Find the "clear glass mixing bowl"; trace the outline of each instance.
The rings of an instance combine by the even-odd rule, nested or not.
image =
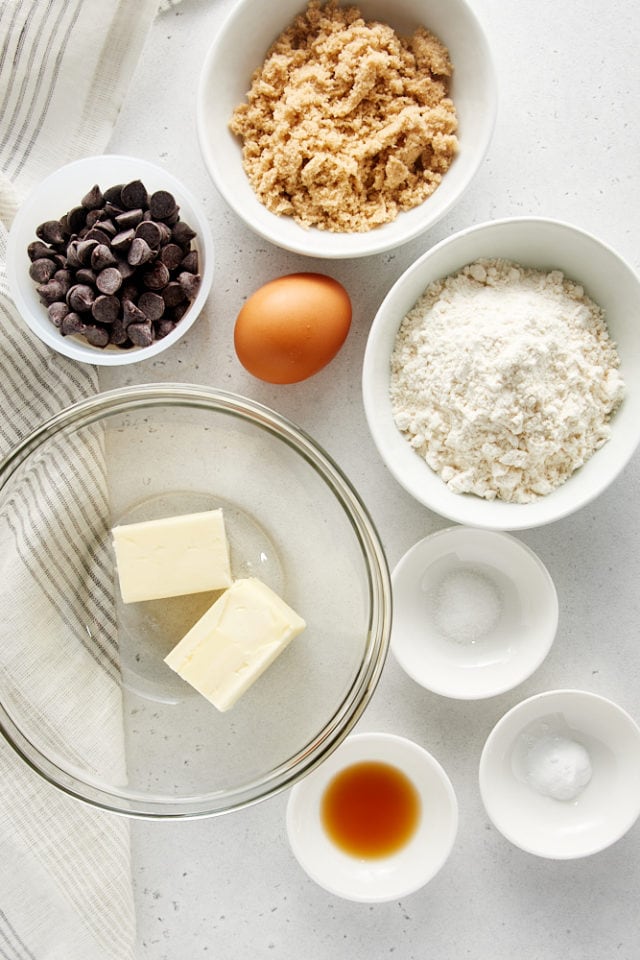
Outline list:
[[[216,815],[246,806],[292,785],[331,753],[359,719],[378,681],[388,647],[391,616],[390,580],[382,547],[365,507],[339,468],[315,442],[285,418],[255,402],[221,391],[193,385],[154,384],[111,391],[75,404],[44,424],[0,463],[0,601],[5,614],[0,626],[0,726],[6,739],[31,767],[60,789],[94,805],[132,816],[179,818]],[[307,628],[229,712],[221,713],[165,665],[162,659],[216,596],[204,594],[124,605],[118,593],[110,530],[117,524],[220,507],[224,510],[234,577],[255,576],[269,584],[307,621]]]

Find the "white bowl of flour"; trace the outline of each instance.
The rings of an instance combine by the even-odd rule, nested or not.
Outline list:
[[[453,235],[424,254],[400,277],[383,302],[371,328],[363,368],[363,397],[370,431],[387,468],[410,494],[436,513],[465,525],[510,531],[538,526],[571,514],[602,492],[628,463],[640,440],[640,279],[618,255],[598,239],[566,223],[536,217],[488,222]]]

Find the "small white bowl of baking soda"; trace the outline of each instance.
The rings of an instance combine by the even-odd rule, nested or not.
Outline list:
[[[481,796],[488,815],[496,828],[512,843],[529,853],[550,859],[573,859],[595,854],[619,840],[635,823],[640,813],[640,728],[628,713],[615,703],[597,694],[579,690],[551,690],[531,697],[516,705],[500,719],[488,737],[481,756],[479,775]]]

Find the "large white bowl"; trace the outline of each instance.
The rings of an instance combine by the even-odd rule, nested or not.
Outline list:
[[[457,233],[428,250],[395,283],[378,310],[368,338],[363,367],[363,398],[369,428],[380,455],[393,476],[413,497],[434,512],[462,524],[501,530],[514,530],[539,526],[566,516],[593,500],[616,478],[632,456],[640,440],[640,278],[619,255],[595,237],[567,223],[539,218],[512,218],[481,224]],[[400,323],[430,283],[454,273],[477,258],[508,258],[528,267],[545,270],[558,269],[584,286],[586,293],[604,309],[610,334],[617,345],[628,393],[612,421],[612,434],[608,442],[561,486],[532,503],[520,504],[454,493],[411,447],[394,423],[389,391],[390,358]]]
[[[496,725],[487,740],[481,756],[479,778],[482,799],[488,815],[497,829],[513,844],[530,853],[550,859],[575,859],[599,852],[618,840],[634,825],[640,813],[640,727],[619,705],[599,695],[581,690],[554,690],[533,696],[513,707]],[[589,754],[592,771],[590,780],[575,800],[559,800],[540,794],[526,782],[524,754],[538,736],[563,736],[583,746]]]
[[[7,252],[7,273],[11,295],[24,321],[43,342],[61,354],[79,361],[101,366],[125,365],[152,358],[174,345],[195,323],[211,290],[214,272],[214,247],[210,228],[204,210],[191,192],[170,172],[144,159],[120,155],[99,155],[78,160],[59,168],[39,183],[22,203],[10,229]],[[173,194],[180,208],[180,216],[197,234],[192,246],[198,251],[201,282],[197,293],[185,314],[170,334],[146,347],[135,347],[125,350],[115,347],[99,348],[78,337],[62,335],[52,323],[37,293],[36,285],[29,275],[28,244],[36,239],[35,228],[45,220],[58,219],[69,210],[79,204],[81,199],[96,183],[104,190],[116,184],[130,182],[138,178],[143,181],[148,191],[167,190]]]
[[[485,156],[493,130],[497,106],[496,82],[489,48],[483,30],[466,0],[373,0],[356,3],[366,20],[375,19],[386,22],[401,34],[409,34],[420,24],[428,28],[448,46],[454,68],[451,94],[457,109],[459,121],[459,154],[434,194],[418,208],[401,213],[395,221],[365,233],[338,233],[304,228],[288,217],[274,215],[259,201],[243,169],[240,140],[231,133],[228,126],[235,107],[244,101],[253,73],[263,64],[268,49],[278,36],[306,7],[305,0],[275,0],[268,4],[268,15],[257,15],[255,0],[238,0],[218,32],[207,55],[201,75],[197,104],[197,128],[204,161],[218,190],[238,216],[259,235],[285,249],[305,255],[327,258],[358,257],[377,253],[401,245],[434,225],[454,204],[471,181]]]

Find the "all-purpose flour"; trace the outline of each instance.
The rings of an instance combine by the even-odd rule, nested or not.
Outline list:
[[[559,486],[610,437],[609,419],[624,397],[624,384],[618,369],[620,360],[608,333],[601,309],[559,271],[544,273],[504,260],[478,260],[455,275],[431,284],[401,324],[392,356],[390,391],[395,423],[414,448],[453,491],[514,502],[529,502]]]

